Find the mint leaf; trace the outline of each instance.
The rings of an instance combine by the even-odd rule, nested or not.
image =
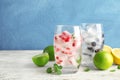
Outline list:
[[[46,72],[48,73],[52,73],[52,68],[50,67],[48,68],[47,68]]]
[[[90,70],[88,67],[83,70],[86,72],[90,71]]]
[[[62,69],[62,66],[58,66],[59,69]]]
[[[56,73],[59,69],[57,66],[54,66],[54,70]]]
[[[56,72],[58,75],[62,74],[61,70],[60,70]]]
[[[115,72],[117,70],[114,69],[112,70],[109,71],[111,72]]]
[[[57,66],[58,68],[58,66],[55,62],[54,66]]]

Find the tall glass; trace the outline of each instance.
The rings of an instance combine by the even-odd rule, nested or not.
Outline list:
[[[82,48],[83,52],[82,50],[84,56],[83,57],[83,64],[86,66],[93,66],[93,62],[92,64],[93,61],[93,58],[96,52],[100,51],[101,50],[102,50],[104,43],[104,36],[102,28],[102,24],[96,23],[83,23],[81,24],[82,30],[83,44],[83,50]]]
[[[64,25],[57,25],[54,36],[54,46],[55,58],[56,64],[61,65],[63,67],[62,72],[63,73],[73,73],[77,72],[81,62],[81,56],[82,50],[81,52],[82,47],[80,46],[82,46],[82,42],[81,35],[80,26]]]

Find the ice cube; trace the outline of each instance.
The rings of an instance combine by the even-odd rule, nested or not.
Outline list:
[[[60,54],[55,55],[59,57],[58,63],[60,59],[61,60],[63,61],[61,62],[60,65],[65,66],[71,65],[70,64],[68,59],[68,55],[59,53]],[[56,60],[56,62],[57,62],[57,61]]]
[[[96,27],[92,26],[93,27],[90,27],[87,29],[89,36],[96,36],[97,34],[97,32]]]
[[[85,32],[82,32],[82,37],[85,38],[89,36],[89,35],[87,31],[83,31]]]
[[[88,37],[84,40],[86,44],[87,43],[90,43],[95,41],[95,38],[93,37]]]
[[[87,55],[90,56],[95,52],[93,51],[92,51],[87,48],[86,48],[84,49],[83,50],[83,55]]]

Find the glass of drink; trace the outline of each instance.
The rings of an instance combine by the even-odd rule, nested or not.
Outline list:
[[[84,63],[83,64],[87,66],[93,66],[93,62],[92,64],[93,60],[93,58],[96,52],[100,51],[101,50],[102,50],[104,43],[104,36],[102,28],[102,24],[96,23],[82,23],[81,26],[82,28],[81,33],[82,31],[83,42],[83,46],[82,51],[83,49],[82,54],[84,55],[83,58]]]
[[[57,25],[56,30],[55,28],[54,40],[54,44],[55,60],[56,64],[61,65],[63,67],[62,71],[63,75],[65,73],[74,73],[78,71],[81,61],[81,56],[82,50],[81,52],[82,46],[82,40],[81,35],[80,26],[68,25]]]

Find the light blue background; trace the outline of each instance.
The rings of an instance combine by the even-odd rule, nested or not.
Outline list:
[[[48,45],[53,44],[53,37],[55,25],[60,24],[71,24],[90,23],[102,23],[105,35],[105,44],[107,44],[113,47],[120,47],[120,0],[0,0],[0,50],[5,50],[18,49],[16,50],[23,49],[42,49]]]

